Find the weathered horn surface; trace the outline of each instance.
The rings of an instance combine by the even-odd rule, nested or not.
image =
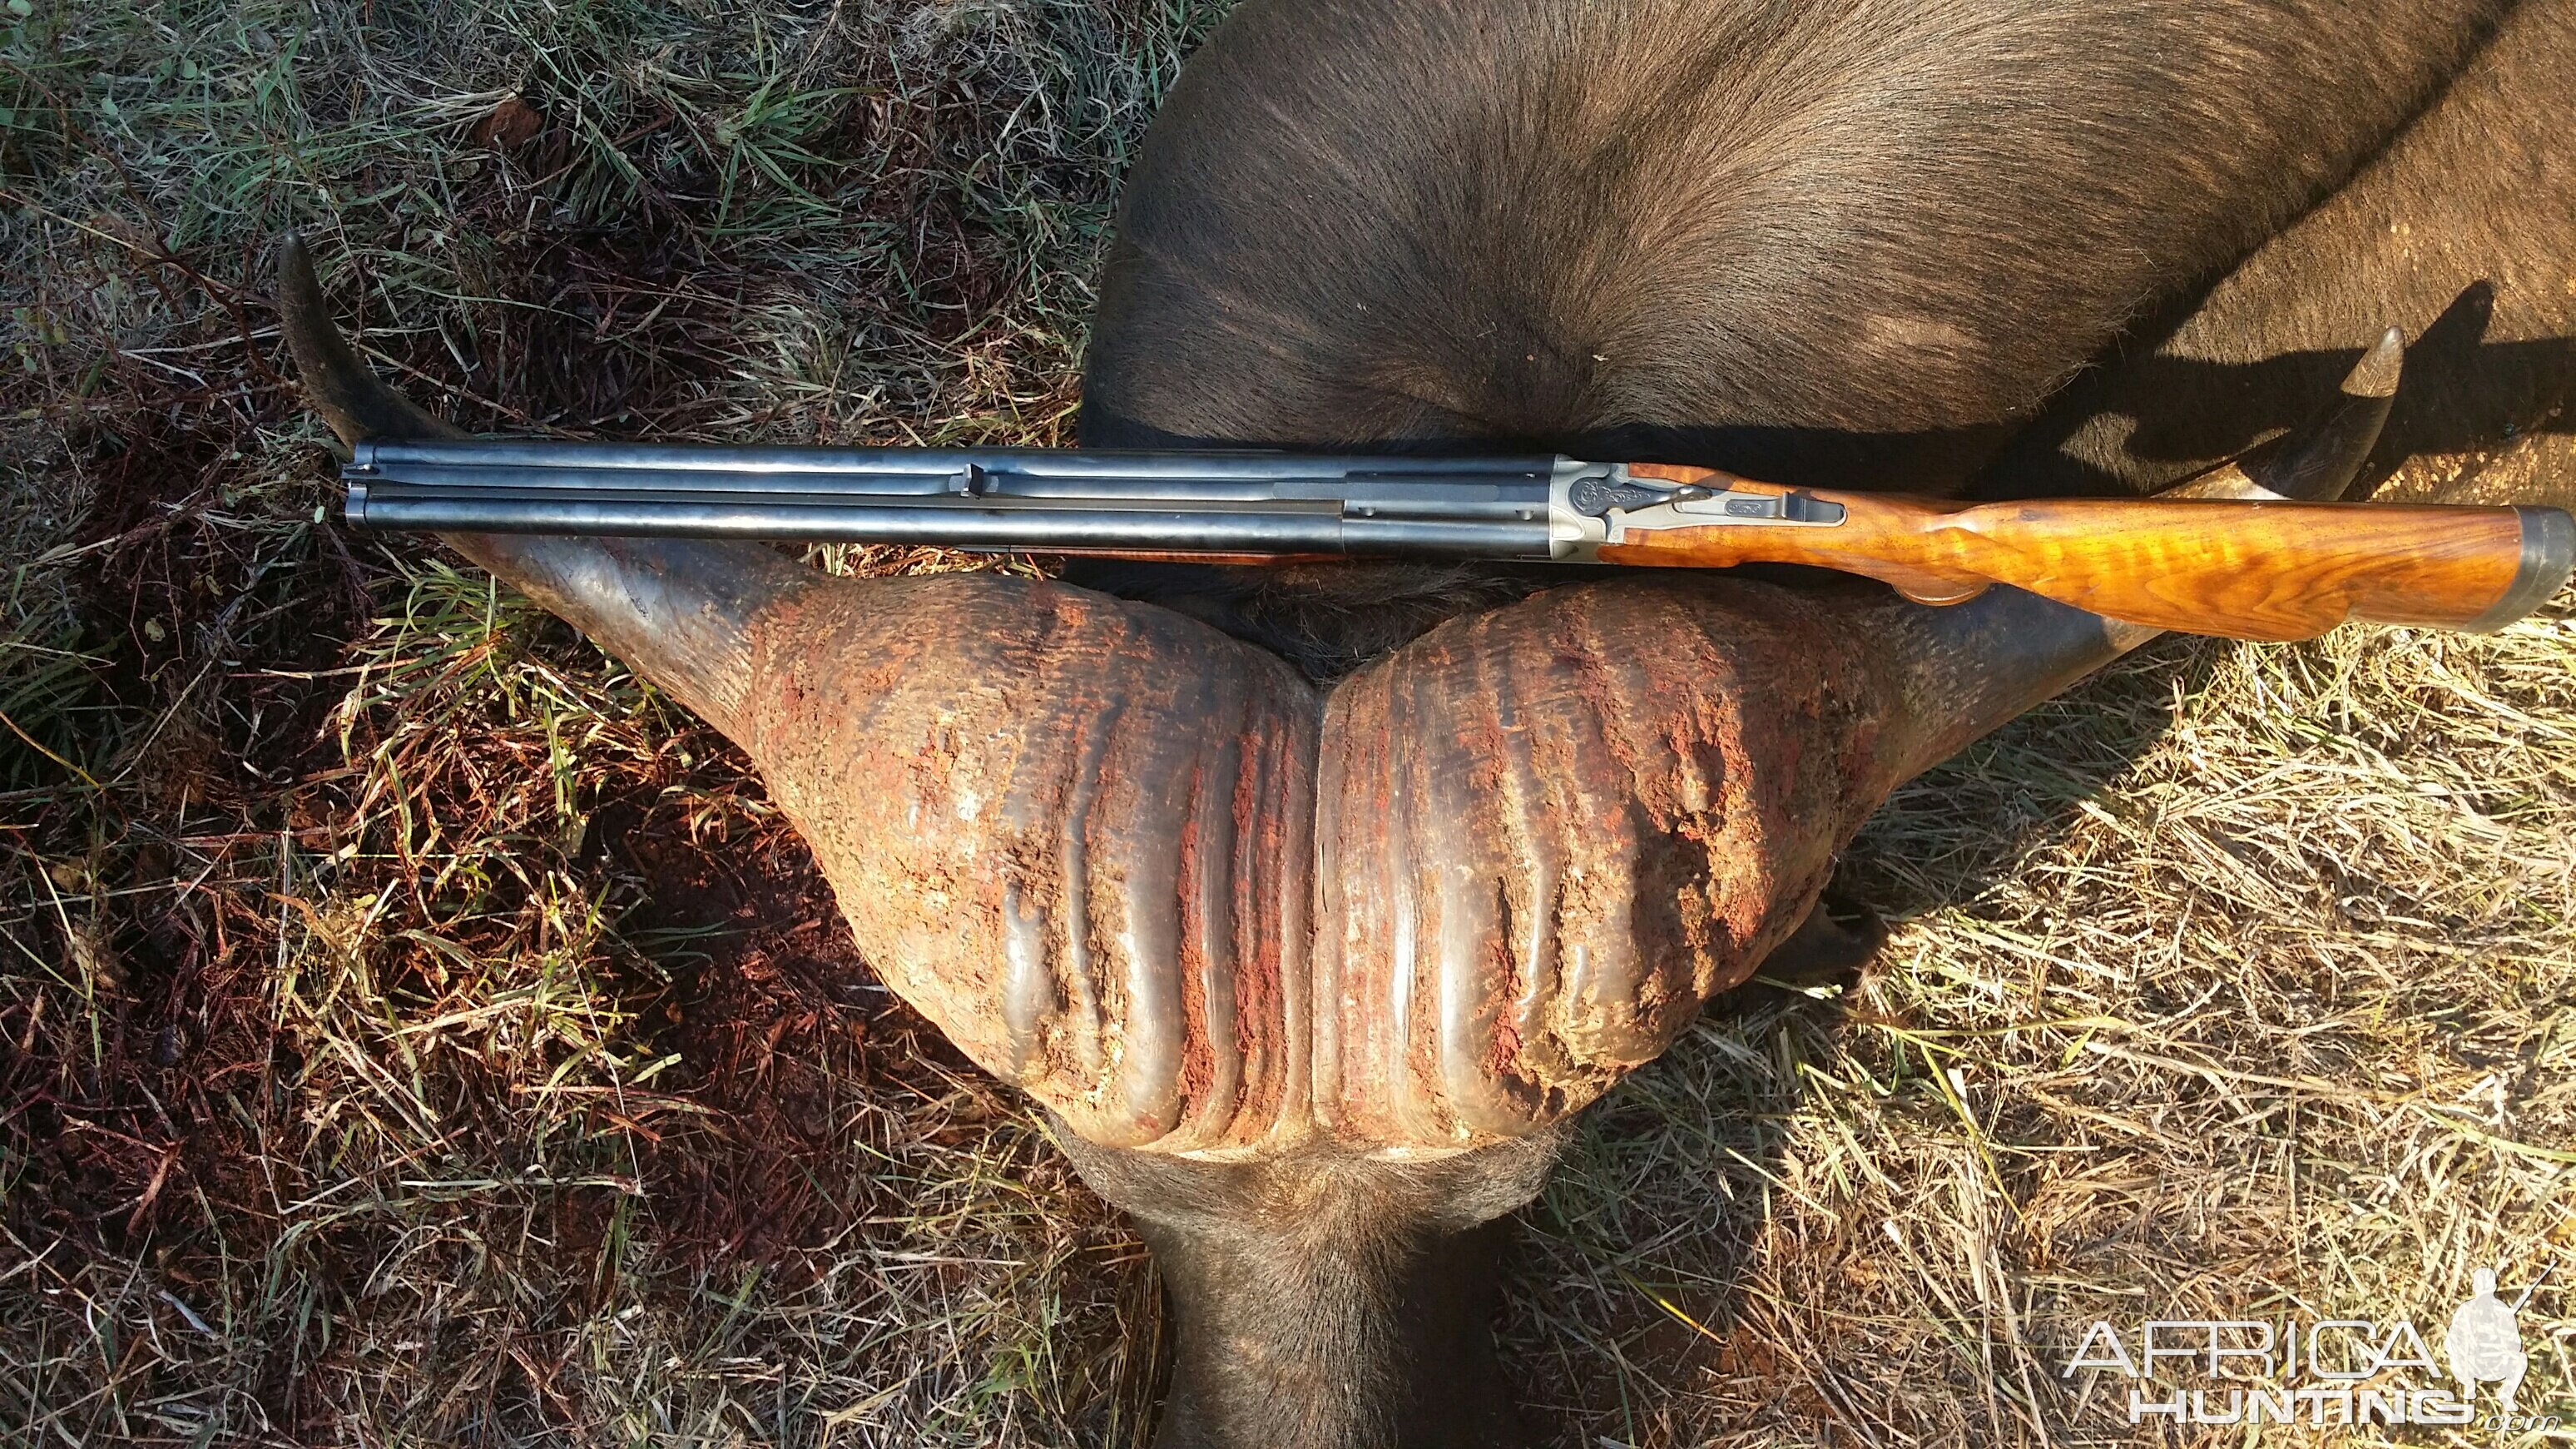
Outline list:
[[[1445,625],[1345,682],[1328,704],[1319,788],[1316,1072],[1319,1112],[1338,1136],[1381,1143],[1464,1144],[1520,1134],[1586,1104],[1666,1046],[1713,993],[1739,983],[1798,924],[1828,879],[1834,852],[1875,797],[1871,752],[1889,701],[1882,679],[1837,627],[1835,603],[1764,585],[1718,578],[1660,578],[1565,588]]]
[[[1742,981],[1810,912],[1840,847],[1893,785],[2146,636],[2005,588],[1948,610],[1909,605],[1872,586],[1794,590],[1711,574],[1577,584],[1443,624],[1322,696],[1282,660],[1170,611],[1053,583],[980,575],[838,581],[751,545],[475,536],[449,540],[678,695],[746,749],[831,882],[857,943],[883,979],[987,1070],[1028,1090],[1089,1141],[1159,1151],[1235,1157],[1324,1137],[1363,1151],[1437,1152],[1516,1138],[1581,1108],[1668,1044],[1708,996]],[[441,428],[376,382],[331,327],[301,253],[290,248],[280,293],[287,333],[317,407],[349,438]]]
[[[2001,586],[1957,607],[1922,607],[1859,580],[1790,588],[1710,573],[1575,585],[1445,624],[1346,681],[1327,703],[1318,791],[1315,1080],[1317,1118],[1341,1140],[1398,1147],[1475,1146],[1525,1134],[1583,1107],[1670,1045],[1710,996],[1744,982],[1816,907],[1837,853],[1894,787],[2156,634]]]
[[[813,591],[764,619],[756,655],[757,703],[741,740],[814,850],[871,965],[983,1067],[1031,1091],[1092,1142],[1176,1150],[1245,1146],[1300,1127],[1307,1109],[1306,929],[1317,705],[1310,687],[1281,661],[1171,612],[1052,584],[950,575]]]

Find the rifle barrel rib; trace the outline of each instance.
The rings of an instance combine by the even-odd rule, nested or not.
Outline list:
[[[1552,558],[1550,499],[1567,461],[1550,457],[1494,458],[1326,457],[1267,452],[1122,453],[1019,449],[736,448],[506,442],[404,442],[361,445],[345,471],[352,524],[378,529],[728,537],[939,545],[970,550],[1275,555],[1424,556],[1540,560]]]

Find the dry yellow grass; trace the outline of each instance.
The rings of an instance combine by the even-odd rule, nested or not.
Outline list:
[[[1157,1379],[1157,1306],[1140,1249],[1058,1161],[1021,1103],[967,1067],[867,977],[798,848],[724,744],[555,624],[418,546],[339,532],[317,429],[294,406],[263,299],[269,242],[301,225],[389,371],[470,426],[685,438],[1056,440],[1066,416],[1090,269],[1118,169],[1182,49],[1219,6],[1076,0],[901,6],[409,1],[357,8],[181,2],[10,9],[0,72],[0,236],[12,281],[0,553],[0,1439],[13,1443],[1140,1443]],[[1554,1187],[1523,1216],[1508,1345],[1546,1439],[1567,1445],[2247,1443],[2246,1428],[2130,1429],[2122,1386],[2059,1372],[2094,1318],[2410,1316],[2435,1338],[2479,1263],[2526,1287],[2527,1406],[2576,1420],[2576,625],[2560,607],[2491,640],[2355,630],[2297,649],[2168,641],[1974,749],[1892,801],[1854,851],[1851,882],[1902,919],[1879,966],[1856,985],[1748,987],[1592,1113]],[[2265,1430],[2267,1442],[2513,1442],[2485,1431]]]

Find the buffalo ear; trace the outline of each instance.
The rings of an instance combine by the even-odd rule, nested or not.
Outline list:
[[[1870,964],[1889,938],[1886,924],[1874,910],[1828,887],[1796,930],[1763,960],[1758,969],[1763,979],[1794,987],[1816,987],[1848,982]]]

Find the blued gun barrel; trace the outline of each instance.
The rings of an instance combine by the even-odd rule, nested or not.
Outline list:
[[[1263,451],[1135,452],[1049,450],[642,446],[622,443],[435,442],[361,443],[344,471],[351,524],[393,530],[709,537],[936,545],[978,551],[1169,553],[1197,556],[1420,556],[1544,560],[1551,557],[1550,490],[1567,461],[1551,457],[1445,458],[1315,456]]]

